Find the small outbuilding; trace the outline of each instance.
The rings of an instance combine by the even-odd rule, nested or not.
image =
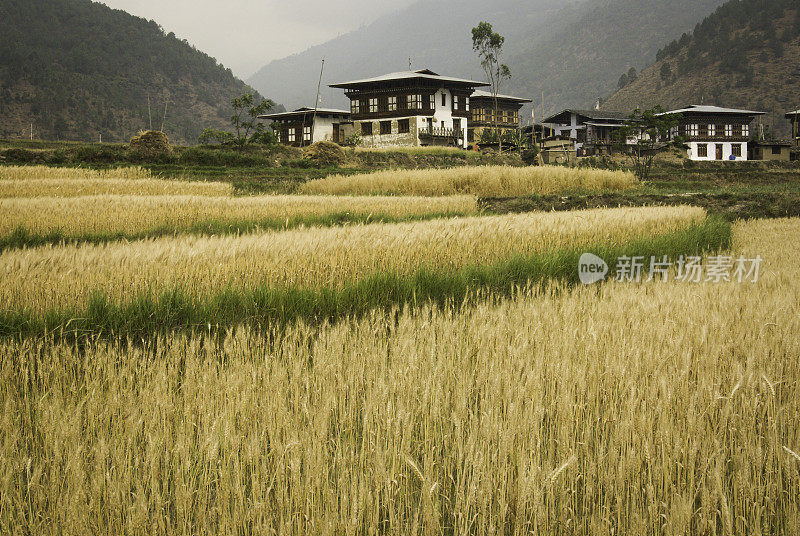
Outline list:
[[[261,115],[259,119],[270,121],[280,143],[293,146],[304,147],[319,141],[330,141],[342,144],[352,131],[352,124],[350,111],[334,109],[302,107],[294,111]]]
[[[788,162],[791,158],[792,143],[788,141],[760,141],[752,144],[749,157],[751,160],[766,161],[777,161]]]

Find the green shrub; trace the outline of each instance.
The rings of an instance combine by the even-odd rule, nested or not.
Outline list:
[[[523,162],[527,165],[538,165],[539,163],[538,157],[539,153],[539,149],[536,145],[532,145],[524,151],[521,156]]]

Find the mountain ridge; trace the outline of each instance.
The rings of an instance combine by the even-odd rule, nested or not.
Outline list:
[[[252,89],[214,59],[150,21],[90,0],[0,0],[0,116],[0,137],[28,137],[32,123],[34,137],[86,141],[127,141],[140,130],[153,126],[159,128],[162,122],[172,142],[196,143],[198,134],[206,127],[220,128],[229,125],[231,99]],[[152,110],[148,114],[148,94]]]
[[[603,103],[603,109],[629,112],[636,108],[650,108],[657,105],[672,109],[691,104],[709,104],[768,112],[761,120],[777,135],[786,136],[789,132],[788,122],[783,118],[786,112],[800,108],[800,95],[797,89],[800,85],[800,8],[790,0],[735,0],[724,5],[697,25],[694,31],[674,40],[659,51],[656,62],[641,72],[636,80],[617,91]]]
[[[521,0],[504,0],[491,4],[470,0],[464,2],[423,0],[396,13],[385,16],[370,25],[294,55],[268,63],[247,81],[262,93],[273,95],[290,107],[313,104],[321,59],[326,58],[324,84],[407,69],[410,54],[414,68],[428,68],[443,74],[483,80],[484,75],[471,46],[470,29],[483,19],[489,22],[506,38],[504,60],[511,68],[513,78],[505,84],[504,91],[536,99],[538,115],[542,113],[541,94],[545,94],[544,113],[552,112],[569,106],[592,107],[598,98],[609,94],[615,86],[620,73],[632,66],[638,68],[649,65],[659,47],[670,38],[692,28],[703,17],[725,0],[585,0],[569,3],[541,0],[532,3]],[[326,88],[323,92],[325,105],[345,106],[347,102],[343,95]],[[387,52],[385,42],[410,44]],[[624,21],[625,27],[609,29],[618,21]],[[639,41],[630,39],[632,33],[640,36]],[[530,117],[530,105],[522,113]],[[410,24],[414,30],[405,31]]]

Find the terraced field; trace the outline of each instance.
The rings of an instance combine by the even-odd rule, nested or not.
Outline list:
[[[477,213],[475,191],[452,196],[404,197],[292,196],[239,198],[210,184],[185,182],[117,193],[84,191],[80,181],[163,181],[158,177],[5,177],[28,183],[31,194],[0,199],[5,218],[0,231],[19,240],[5,242],[0,264],[0,533],[295,534],[792,534],[800,531],[800,271],[800,219],[726,223],[693,206],[649,207],[500,215]],[[652,281],[578,284],[578,258],[588,251],[607,261],[688,256],[762,257],[761,273],[751,281]],[[59,190],[86,194],[55,196],[52,187],[34,189],[36,179],[60,182]],[[563,188],[584,184],[567,174]]]

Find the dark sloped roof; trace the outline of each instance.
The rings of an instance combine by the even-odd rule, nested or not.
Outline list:
[[[784,116],[788,119],[792,119],[791,118],[800,116],[800,110],[795,110],[797,111],[789,112]]]
[[[302,107],[293,111],[260,115],[257,117],[260,119],[269,119],[273,120],[284,119],[301,116],[312,115],[315,113],[314,108]],[[349,117],[351,113],[349,110],[344,110],[328,108],[318,108],[315,114],[322,117],[327,116],[345,116]]]
[[[377,77],[332,84],[328,87],[346,89],[353,88],[358,86],[379,84],[383,82],[409,80],[417,79],[432,80],[451,84],[475,87],[482,87],[489,86],[489,84],[466,79],[443,76],[427,69],[415,71],[403,71],[385,74]]]
[[[629,114],[621,112],[598,110],[570,109],[566,109],[558,113],[544,119],[543,123],[557,123],[564,120],[564,119],[569,120],[570,116],[573,114],[583,117],[589,120],[598,121],[607,121],[611,120],[622,121],[629,119]]]
[[[747,110],[705,105],[689,105],[691,106],[676,110],[671,110],[658,115],[677,114],[687,114],[691,113],[710,114],[717,114],[740,115],[748,116],[765,115],[765,112]]]
[[[497,94],[498,99],[522,103],[528,103],[533,101],[530,99],[523,98],[502,94]],[[471,96],[472,99],[479,98],[493,98],[493,94],[491,92],[483,90],[475,90]]]

